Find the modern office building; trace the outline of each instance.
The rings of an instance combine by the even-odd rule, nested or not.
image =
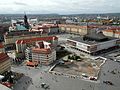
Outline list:
[[[83,36],[84,37],[80,37],[69,39],[67,41],[68,45],[70,45],[70,46],[79,50],[85,52],[89,54],[95,55],[99,53],[108,49],[112,48],[116,49],[114,48],[119,47],[120,41],[120,39],[116,38],[110,37],[105,36],[102,32],[97,32],[96,30],[92,30],[88,32],[89,33]]]

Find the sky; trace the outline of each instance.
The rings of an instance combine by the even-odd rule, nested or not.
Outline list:
[[[28,14],[54,14],[52,13],[61,14],[78,14],[95,13],[119,13],[120,11],[120,0],[0,0],[0,14],[24,14],[25,11]]]

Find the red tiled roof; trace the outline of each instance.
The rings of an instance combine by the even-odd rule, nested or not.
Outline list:
[[[0,63],[5,61],[9,59],[9,56],[8,55],[4,53],[0,53]]]
[[[47,29],[49,28],[45,26],[41,26],[35,25],[37,26],[33,26],[32,29]]]
[[[114,30],[118,29],[119,31],[120,27],[116,27],[103,25],[87,25],[89,26],[85,25],[83,26],[75,25],[71,25],[63,24],[59,24],[59,27],[63,27],[74,28],[92,28],[90,29],[95,28],[103,28],[104,29],[105,28],[116,29]]]
[[[4,82],[0,83],[10,88],[14,85],[13,84],[8,82]]]
[[[112,27],[109,29],[114,30],[120,30],[120,27]]]
[[[58,37],[54,36],[48,36],[50,37],[45,37],[33,38],[28,39],[18,40],[17,39],[16,44],[23,44],[30,43],[38,41],[49,41],[55,39],[53,40],[58,40]]]
[[[30,62],[31,61],[27,62],[26,61],[26,65],[34,66],[38,64],[38,63],[34,61]]]
[[[21,43],[21,40],[17,40],[16,43],[19,44]]]
[[[53,28],[57,28],[58,26],[54,24],[44,24],[42,25],[36,25],[31,28],[34,29],[46,29]]]
[[[63,27],[74,28],[86,28],[88,26],[84,26],[74,25],[69,25],[63,24],[59,24],[59,27]]]
[[[118,30],[105,30],[102,32],[109,32],[117,34],[120,34],[120,30],[116,31]]]
[[[4,47],[2,43],[0,43],[0,48],[4,48]]]

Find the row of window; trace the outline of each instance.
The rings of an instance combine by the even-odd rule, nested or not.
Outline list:
[[[8,70],[9,69],[10,69],[11,64],[9,60],[0,64],[0,73],[4,73],[3,72]]]

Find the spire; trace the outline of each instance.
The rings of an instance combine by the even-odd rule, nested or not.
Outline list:
[[[29,29],[29,23],[28,22],[26,13],[24,11],[24,22],[25,28]]]

